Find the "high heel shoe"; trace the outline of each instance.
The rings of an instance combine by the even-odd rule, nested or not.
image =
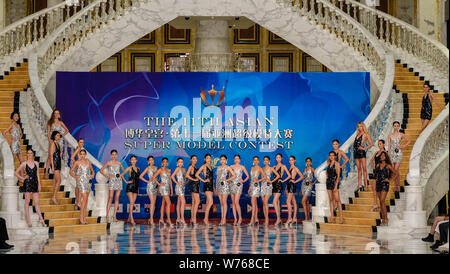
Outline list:
[[[296,227],[297,227],[297,219],[293,219],[291,223],[291,225]],[[294,224],[295,224],[296,225],[294,225]]]
[[[373,205],[373,206],[370,210],[370,212],[372,212],[379,209],[378,205]]]
[[[162,225],[164,228],[166,225],[164,221],[160,219],[159,221],[159,225],[160,229]]]
[[[284,224],[286,228],[289,227],[290,223],[291,225],[292,220],[290,219],[288,219]]]
[[[259,226],[259,220],[258,220],[256,221],[255,222],[255,226]]]
[[[27,223],[28,227],[31,228],[32,227],[32,223]]]
[[[43,227],[47,227],[47,223],[46,225],[45,220],[41,219],[40,222],[41,223]]]
[[[281,223],[281,219],[277,221],[273,224],[276,226],[280,225]]]

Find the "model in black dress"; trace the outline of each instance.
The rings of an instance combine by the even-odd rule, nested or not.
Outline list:
[[[377,175],[376,186],[376,190],[380,205],[382,217],[382,225],[387,225],[388,221],[387,216],[387,210],[385,202],[386,197],[389,190],[389,181],[396,173],[396,172],[391,163],[387,155],[387,152],[380,152],[380,161],[376,167],[375,171]]]
[[[443,110],[445,106],[442,106],[439,102],[435,101],[434,102],[434,97],[432,92],[430,92],[430,88],[428,84],[424,84],[423,87],[424,92],[424,96],[422,98],[422,105],[420,119],[421,117],[422,127],[422,131],[427,127],[430,122],[432,118],[432,104],[435,103]]]
[[[191,162],[189,167],[186,173],[186,177],[189,181],[189,187],[191,195],[192,200],[191,215],[191,219],[190,224],[191,222],[192,226],[196,226],[196,217],[198,209],[198,207],[200,203],[200,184],[199,179],[196,178],[196,173],[198,172],[198,168],[195,166],[197,162],[197,156],[193,154],[190,158]]]
[[[340,222],[342,225],[343,221],[342,204],[341,204],[339,192],[340,174],[340,164],[335,161],[336,157],[336,153],[334,151],[330,151],[327,161],[327,172],[326,170],[327,175],[326,186],[329,198],[330,211],[331,215],[330,220],[333,224],[334,220],[334,210],[333,206],[335,200],[338,207],[340,214]]]
[[[195,177],[204,183],[203,190],[205,193],[206,197],[206,201],[205,214],[204,223],[205,225],[209,225],[209,211],[213,204],[213,193],[215,189],[214,188],[214,179],[213,170],[211,166],[211,164],[212,158],[210,154],[206,154],[204,158],[205,163],[204,163],[196,173]],[[203,173],[204,178],[200,177],[200,173]]]
[[[283,188],[282,183],[289,180],[291,177],[289,172],[287,168],[283,163],[282,165],[282,156],[279,152],[275,158],[277,163],[274,167],[275,170],[280,177],[281,178],[272,183],[273,187],[272,191],[273,195],[273,203],[277,218],[277,219],[274,225],[282,224],[281,223],[281,217],[280,208],[281,210],[279,199],[281,195]],[[284,180],[283,177],[284,174],[286,174],[286,178]]]
[[[357,134],[353,146],[354,158],[358,171],[358,183],[357,187],[360,191],[364,191],[364,186],[362,186],[362,179],[363,177],[365,187],[368,185],[368,178],[366,164],[366,150],[373,146],[373,143],[370,135],[364,123],[359,121],[357,124]],[[370,145],[364,146],[368,140],[369,144]]]
[[[60,145],[60,140],[61,136],[60,132],[56,131],[53,131],[51,135],[51,140],[53,141],[50,147],[49,156],[53,157],[52,158],[51,165],[54,175],[53,182],[53,196],[51,200],[51,204],[58,204],[57,200],[56,199],[56,195],[59,190],[61,182],[61,175],[60,173],[61,169],[61,165],[62,151]]]
[[[373,171],[372,175],[375,180],[377,175],[375,167],[379,164],[380,160],[381,152],[386,152],[385,147],[385,141],[381,139],[380,139],[377,144],[377,145],[379,149],[376,153],[374,153],[370,162]],[[373,200],[373,205],[370,211],[374,211],[378,209],[379,209],[377,202],[376,185],[375,183],[372,184]]]
[[[122,178],[125,173],[129,173],[129,180],[124,182],[127,184],[126,189],[126,193],[129,199],[129,215],[128,220],[132,225],[136,224],[133,217],[133,212],[135,208],[135,202],[138,194],[139,186],[140,169],[136,166],[137,161],[137,157],[133,155],[133,156],[130,157],[130,163],[131,165],[125,169],[123,173],[120,175]]]

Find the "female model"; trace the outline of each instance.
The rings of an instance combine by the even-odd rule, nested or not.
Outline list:
[[[117,150],[113,149],[110,153],[112,159],[109,161],[101,168],[100,173],[104,176],[109,179],[109,197],[106,212],[107,210],[106,218],[109,223],[109,211],[112,203],[113,197],[115,201],[114,208],[114,213],[113,218],[114,222],[117,222],[116,215],[118,209],[120,193],[122,189],[122,179],[126,181],[121,174],[121,170],[124,171],[123,164],[119,161],[117,161],[117,154],[118,156]],[[105,174],[104,171],[107,167],[108,175]]]
[[[156,205],[156,200],[158,188],[158,186],[155,182],[150,180],[156,172],[158,168],[154,165],[154,158],[153,156],[149,156],[147,157],[148,165],[146,168],[141,174],[139,178],[141,180],[147,183],[147,195],[149,196],[150,204],[150,217],[148,221],[148,224],[152,226],[154,225],[154,221],[153,218]],[[144,176],[146,173],[149,179],[149,180],[145,179]]]
[[[138,194],[139,186],[140,168],[136,166],[137,161],[137,157],[133,155],[130,158],[130,162],[131,166],[129,166],[122,172],[121,177],[123,178],[124,173],[128,173],[129,177],[129,181],[124,180],[127,185],[126,188],[126,192],[129,199],[129,215],[128,219],[132,225],[136,224],[133,217],[133,212],[135,208],[135,202]]]
[[[380,139],[377,144],[377,145],[379,149],[372,157],[370,161],[371,166],[375,177],[376,179],[376,175],[375,168],[377,164],[378,166],[380,156],[382,151],[386,152],[385,147],[385,141],[381,139]],[[372,184],[372,189],[374,197],[372,209],[371,207],[370,211],[374,211],[379,209],[377,202],[377,197],[375,184]]]
[[[191,219],[190,224],[191,222],[192,226],[196,227],[196,219],[197,215],[198,207],[200,203],[200,184],[198,179],[197,179],[195,174],[197,173],[198,169],[196,166],[198,159],[196,155],[192,155],[190,158],[191,162],[186,174],[186,178],[190,180],[189,184],[191,195],[192,200],[191,213]]]
[[[52,113],[50,118],[47,123],[47,134],[49,145],[49,151],[52,144],[51,137],[52,133],[55,131],[59,132],[61,135],[61,137],[64,137],[69,131],[66,126],[61,120],[61,115],[59,110],[55,109]],[[49,153],[44,171],[44,177],[47,178],[49,173],[48,170],[50,166],[52,156]],[[60,147],[63,147],[63,140],[64,139],[60,138],[59,143]]]
[[[240,225],[242,222],[242,217],[241,208],[239,203],[240,197],[242,193],[243,187],[243,183],[245,183],[250,177],[245,167],[240,164],[240,155],[236,154],[234,157],[234,165],[231,166],[236,176],[233,180],[231,180],[230,192],[232,200],[234,221],[234,225]],[[246,176],[246,179],[242,179],[243,172]]]
[[[86,215],[88,199],[89,193],[91,189],[91,181],[94,177],[95,173],[90,162],[86,158],[87,153],[85,149],[81,149],[78,154],[79,159],[75,162],[69,172],[72,177],[76,179],[76,183],[79,189],[80,194],[81,198],[80,217],[80,224],[89,224],[86,220]],[[74,170],[76,170],[76,174],[74,174]]]
[[[342,225],[343,221],[342,205],[340,199],[339,192],[338,188],[340,180],[340,167],[339,163],[335,160],[336,158],[336,154],[333,150],[329,154],[327,161],[327,175],[326,186],[328,193],[330,203],[330,207],[331,215],[330,221],[334,224],[334,212],[332,207],[333,203],[333,200],[336,200],[340,213],[340,222]]]
[[[226,224],[227,204],[228,195],[230,194],[230,181],[237,177],[232,169],[227,165],[227,159],[226,155],[221,155],[220,158],[221,166],[217,167],[216,188],[219,198],[221,206],[221,221],[218,226]]]
[[[27,149],[27,160],[21,163],[19,167],[15,170],[15,175],[18,179],[24,183],[25,201],[24,205],[25,217],[29,228],[33,226],[30,219],[29,212],[30,196],[33,195],[33,199],[36,211],[39,217],[40,223],[45,227],[46,225],[40,210],[39,193],[41,190],[41,186],[39,172],[39,165],[37,161],[34,161],[34,153],[31,149]],[[21,174],[26,174],[22,178]]]
[[[61,181],[61,174],[60,176],[61,166],[62,150],[59,141],[61,137],[61,134],[57,131],[53,131],[51,137],[52,142],[50,148],[49,155],[51,155],[52,156],[51,167],[54,173],[53,184],[53,194],[51,202],[51,204],[57,205],[58,203],[56,199],[56,194],[58,190],[59,192],[59,188]]]
[[[291,156],[290,155],[289,160],[290,165],[289,172],[291,175],[291,177],[287,183],[286,188],[287,203],[288,211],[288,219],[285,224],[287,226],[292,223],[293,225],[293,223],[297,224],[297,213],[298,209],[297,204],[295,197],[296,191],[296,186],[298,182],[304,178],[302,173],[300,171],[295,165],[295,160],[296,162],[295,156]],[[297,179],[294,179],[298,176],[296,175],[299,175]],[[292,211],[292,206],[294,210]],[[290,217],[293,216],[292,218]]]
[[[162,209],[165,209],[165,213],[167,218],[167,223],[170,227],[174,227],[170,219],[170,211],[171,203],[170,198],[173,194],[173,188],[170,180],[171,174],[171,170],[167,168],[168,162],[168,158],[164,157],[162,160],[162,165],[160,169],[158,169],[151,179],[151,181],[155,181],[158,185],[159,190],[161,195],[163,199]],[[161,214],[159,224],[165,225],[164,220],[164,214]],[[158,182],[156,178],[158,177],[159,175],[161,182]]]
[[[367,179],[366,156],[366,150],[373,146],[372,140],[364,123],[359,121],[357,124],[357,135],[353,144],[354,150],[354,158],[357,166],[358,172],[358,184],[357,189],[364,192],[364,186],[362,186],[362,182],[361,180],[363,174],[364,178],[364,183],[367,187]],[[367,142],[365,141],[369,141],[369,145],[365,147],[363,145]]]
[[[257,199],[260,195],[260,187],[259,183],[264,180],[266,180],[265,176],[262,169],[259,165],[259,158],[260,157],[256,156],[253,159],[253,166],[251,169],[250,176],[251,174],[251,180],[250,185],[248,190],[248,194],[251,198],[252,210],[252,214],[249,226],[256,224],[259,224],[258,215],[257,217],[258,212]]]
[[[23,161],[22,151],[20,141],[23,135],[20,127],[17,122],[18,122],[20,118],[18,113],[14,111],[15,112],[12,112],[10,117],[12,121],[8,128],[3,131],[3,135],[4,135],[6,139],[6,133],[9,132],[11,137],[11,142],[10,147],[13,155],[13,159],[16,156],[20,163],[24,162]]]
[[[400,182],[399,169],[402,159],[402,149],[406,148],[410,143],[410,139],[403,133],[399,132],[400,124],[397,120],[393,124],[394,132],[389,136],[388,153],[392,162],[394,168],[396,172],[395,173],[396,175],[394,179],[395,185],[395,191],[400,191]],[[404,138],[406,140],[406,144],[402,145],[401,146],[401,142]]]
[[[77,144],[77,146],[74,152],[71,156],[71,161],[72,165],[77,160],[79,160],[79,153],[84,147],[84,139],[80,138],[79,137]],[[80,198],[78,184],[76,184],[75,191],[75,203],[78,208],[80,208]]]
[[[265,180],[261,185],[261,195],[263,202],[263,209],[265,220],[265,226],[269,226],[269,200],[273,190],[273,183],[278,181],[280,177],[273,167],[270,166],[270,157],[265,155],[263,159],[265,166],[263,167],[263,171],[265,176]],[[274,174],[274,177],[272,177],[272,174]],[[272,180],[270,179],[273,178]]]
[[[302,203],[305,215],[305,220],[309,220],[310,208],[309,197],[311,194],[313,186],[317,181],[317,178],[313,183],[313,179],[315,170],[312,166],[312,159],[308,156],[305,161],[306,163],[306,167],[303,174],[304,175],[304,179],[301,186],[302,199]]]
[[[178,196],[177,201],[177,209],[176,207],[177,214],[177,218],[175,224],[176,226],[179,223],[185,227],[186,223],[184,219],[185,203],[185,196],[186,174],[186,170],[183,166],[183,162],[184,162],[182,158],[178,158],[177,161],[177,167],[172,174],[171,179],[175,184],[175,194]]]
[[[432,103],[436,103],[442,110],[444,107],[440,105],[440,103],[434,101],[434,97],[430,91],[430,89],[429,85],[425,83],[423,86],[424,94],[422,98],[422,104],[420,118],[421,118],[422,126],[421,130],[423,131],[428,125],[430,121],[432,118]]]
[[[279,174],[279,179],[275,182],[273,184],[273,203],[275,210],[277,218],[277,219],[274,225],[277,225],[281,223],[280,212],[280,204],[279,199],[281,195],[283,188],[283,183],[291,178],[290,174],[286,167],[282,162],[282,156],[280,153],[276,154],[276,159],[277,165],[274,167],[276,172]],[[286,174],[286,177],[283,181],[283,175]]]
[[[341,166],[341,177],[343,176],[343,172],[342,172],[345,167],[345,166],[349,160],[349,159],[345,153],[340,148],[339,150],[340,143],[338,139],[334,139],[332,142],[332,146],[337,156],[336,155],[336,160]],[[338,209],[337,206],[336,202],[334,201],[333,207],[335,212]],[[344,162],[341,165],[341,159],[342,157],[344,158]]]
[[[213,180],[214,175],[213,174],[213,170],[211,166],[211,162],[212,158],[210,154],[206,154],[204,157],[204,163],[197,172],[196,174],[196,178],[197,178],[204,183],[203,187],[203,191],[205,192],[206,197],[206,201],[205,216],[204,221],[205,225],[209,225],[209,211],[213,204],[213,192],[215,192]],[[200,178],[200,173],[203,173],[204,178]]]
[[[378,198],[380,203],[382,218],[382,225],[386,225],[388,224],[386,204],[385,203],[386,196],[389,191],[389,179],[392,178],[392,174],[396,175],[397,171],[393,167],[386,152],[381,152],[380,157],[380,161],[376,167],[377,178],[376,183],[376,190]]]

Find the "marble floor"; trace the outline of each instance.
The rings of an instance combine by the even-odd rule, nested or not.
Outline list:
[[[73,233],[62,233],[48,236],[18,236],[13,238],[8,242],[15,245],[14,249],[1,253],[14,254],[125,254],[168,254],[172,253],[183,254],[284,254],[366,254],[370,253],[381,254],[392,254],[435,253],[429,248],[430,244],[423,242],[419,238],[403,237],[396,237],[386,240],[377,240],[375,235],[359,234],[345,234],[341,232],[332,234],[308,233],[303,233],[302,224],[296,227],[254,226],[214,226],[206,227],[200,224],[197,228],[187,227],[180,227],[176,228],[142,225],[133,226],[126,223],[120,231]]]

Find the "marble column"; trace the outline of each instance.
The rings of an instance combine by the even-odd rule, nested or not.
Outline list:
[[[106,216],[106,211],[109,194],[107,182],[107,178],[103,176],[99,171],[96,175],[96,179],[97,183],[95,186],[95,207],[93,210],[93,216]]]
[[[326,187],[326,171],[322,170],[319,175],[317,179],[318,179],[318,183],[316,183],[315,191],[316,197],[315,206],[311,208],[312,214],[312,221],[315,222],[324,222],[324,217],[329,216],[331,216],[330,212],[330,208],[327,190]]]

